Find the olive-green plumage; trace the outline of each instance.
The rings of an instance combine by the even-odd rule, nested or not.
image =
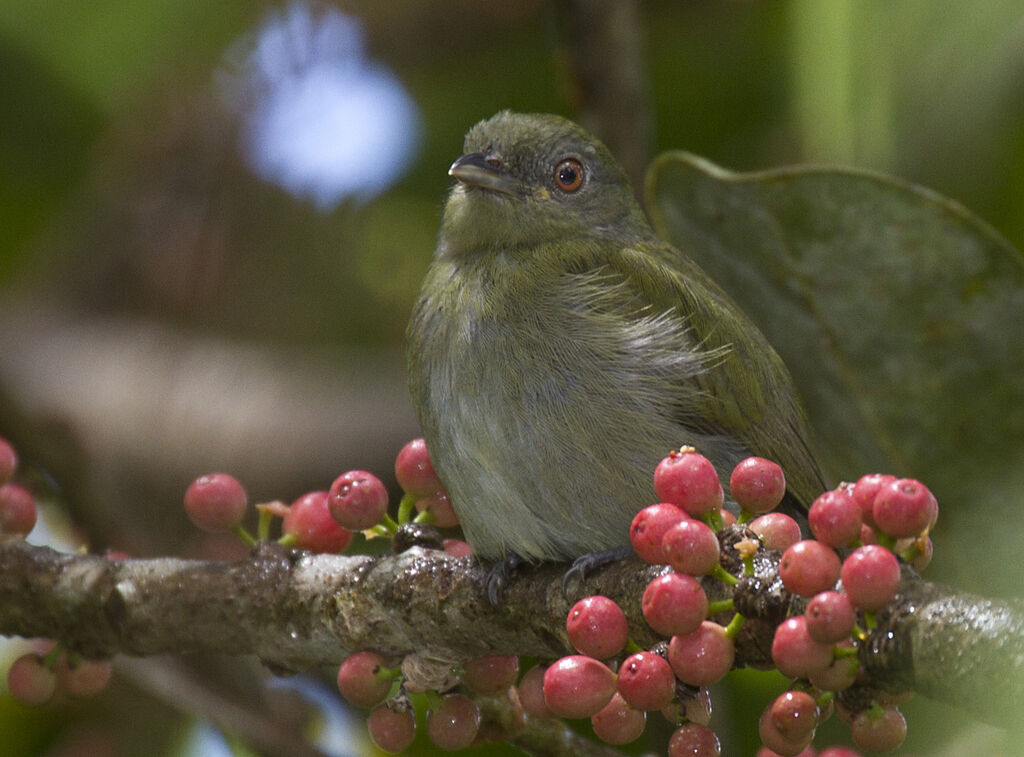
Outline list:
[[[567,559],[628,544],[629,523],[639,509],[654,502],[652,471],[668,450],[689,443],[709,458],[726,479],[737,461],[753,453],[778,461],[786,473],[790,495],[805,505],[825,487],[822,475],[806,443],[807,434],[788,373],[777,354],[735,304],[687,256],[655,235],[636,202],[624,173],[602,144],[572,122],[553,115],[501,113],[474,126],[466,136],[464,153],[449,170],[458,181],[448,197],[436,252],[408,328],[408,366],[412,397],[435,468],[448,490],[469,544],[484,558]]]

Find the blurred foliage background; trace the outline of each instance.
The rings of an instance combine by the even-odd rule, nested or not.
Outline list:
[[[930,187],[963,203],[1019,247],[1024,247],[1024,10],[1014,0],[900,0],[659,1],[589,4],[581,1],[361,0],[306,7],[315,19],[335,9],[359,24],[365,67],[386,72],[412,103],[402,142],[360,151],[362,175],[395,176],[386,188],[320,196],[266,179],[245,144],[262,104],[274,94],[265,80],[250,82],[261,29],[295,11],[275,2],[0,0],[0,432],[20,447],[29,470],[75,518],[77,539],[138,554],[225,554],[223,544],[198,544],[179,507],[182,490],[199,473],[226,468],[243,479],[254,499],[295,497],[353,466],[387,474],[394,451],[417,431],[405,392],[401,345],[406,319],[434,245],[450,162],[459,155],[465,129],[502,108],[563,113],[595,128],[638,181],[647,160],[661,149],[683,148],[737,171],[798,163],[844,164],[884,171]],[[75,738],[98,740],[97,754],[153,754],[154,733],[175,734],[178,722],[152,700],[148,716],[108,737],[93,727],[136,698],[128,683],[103,703],[80,706],[68,722],[3,704],[5,754],[75,754]],[[965,725],[960,716],[925,705],[919,722],[910,711],[911,746],[921,754],[952,748]],[[371,108],[350,121],[353,131],[383,132],[393,116]],[[719,707],[720,724],[742,723],[741,691]],[[736,754],[752,753],[751,727],[739,726],[731,737]],[[985,578],[963,565],[952,579],[983,587]],[[319,47],[294,40],[300,61]]]

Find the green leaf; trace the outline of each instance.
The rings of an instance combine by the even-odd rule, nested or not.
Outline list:
[[[847,169],[791,168],[752,174],[733,174],[683,151],[661,155],[649,169],[645,193],[655,229],[698,262],[745,310],[781,354],[794,377],[813,426],[824,467],[837,481],[875,470],[922,478],[940,497],[965,495],[977,482],[994,480],[1024,466],[1024,262],[1018,251],[960,205],[930,191],[882,175]]]

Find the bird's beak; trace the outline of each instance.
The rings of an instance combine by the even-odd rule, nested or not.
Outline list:
[[[520,191],[520,182],[503,170],[502,162],[495,157],[480,153],[470,153],[461,156],[451,165],[448,174],[467,186],[480,188],[504,194],[513,195]]]

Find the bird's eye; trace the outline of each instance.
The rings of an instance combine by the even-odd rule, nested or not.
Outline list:
[[[565,192],[570,193],[577,191],[582,185],[584,177],[584,168],[578,160],[569,158],[564,160],[559,163],[555,170],[554,178],[558,187]]]

